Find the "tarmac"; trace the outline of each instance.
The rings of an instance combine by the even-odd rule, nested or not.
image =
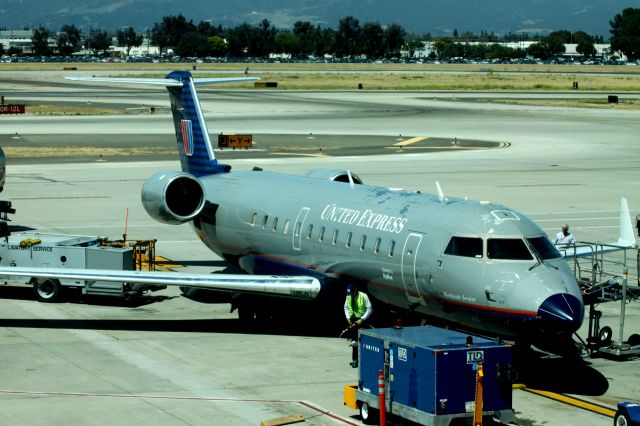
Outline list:
[[[361,424],[356,412],[342,405],[342,386],[357,382],[357,373],[348,365],[350,354],[347,342],[313,327],[319,318],[297,318],[291,326],[245,330],[227,305],[200,304],[181,296],[178,289],[161,290],[133,304],[102,298],[74,298],[62,304],[37,303],[28,287],[0,286],[0,418],[2,423],[19,425],[106,424],[244,425],[294,414],[304,415],[307,425]],[[627,196],[633,217],[640,212],[639,112],[499,105],[431,96],[427,93],[329,92],[249,92],[206,91],[200,96],[211,134],[236,132],[259,134],[260,150],[218,154],[236,170],[258,167],[297,175],[319,167],[348,168],[371,184],[435,193],[437,180],[447,195],[486,200],[510,206],[534,219],[552,237],[563,223],[569,223],[579,241],[612,241],[618,237],[618,197]],[[85,156],[8,160],[7,179],[2,198],[11,200],[17,211],[11,224],[15,229],[30,228],[46,232],[140,238],[156,238],[158,254],[200,273],[225,267],[197,239],[187,225],[172,226],[155,223],[142,209],[139,192],[143,181],[157,170],[177,170],[180,164],[167,153],[159,156],[93,158]],[[0,117],[0,139],[6,141],[17,133],[26,141],[47,141],[47,135],[66,135],[49,141],[51,145],[100,147],[108,142],[124,148],[155,143],[148,133],[171,143],[172,122],[167,114],[140,114],[109,117]],[[585,365],[569,364],[557,358],[541,358],[527,374],[528,387],[564,393],[614,409],[617,401],[639,399],[640,359],[620,361],[599,357],[585,358]],[[611,425],[611,418],[518,389],[513,394],[517,425]],[[601,304],[602,324],[612,326],[614,339],[618,336],[620,302]],[[135,96],[128,91],[121,104],[169,104],[163,95],[145,91]],[[640,310],[636,301],[626,305],[625,338],[640,331]],[[58,96],[67,102],[102,95],[93,87]],[[629,253],[631,285],[638,286],[635,253]],[[458,142],[481,141],[470,149],[455,148]],[[418,137],[425,138],[404,146],[396,144]],[[433,141],[448,149],[428,149]],[[117,99],[112,88],[105,88],[111,100]],[[579,335],[586,338],[586,321]],[[11,95],[19,100],[20,89]],[[323,154],[314,151],[323,144]]]

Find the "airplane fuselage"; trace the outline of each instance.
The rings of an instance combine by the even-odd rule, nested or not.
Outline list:
[[[259,171],[234,171],[200,178],[207,200],[203,209],[193,222],[198,236],[210,249],[252,274],[276,273],[318,276],[323,283],[323,291],[343,294],[346,282],[359,282],[374,297],[398,308],[407,309],[459,323],[468,328],[512,338],[535,334],[570,334],[580,326],[583,315],[582,298],[574,277],[567,264],[551,245],[543,231],[525,216],[501,205],[458,199],[443,199],[438,196],[328,180]]]

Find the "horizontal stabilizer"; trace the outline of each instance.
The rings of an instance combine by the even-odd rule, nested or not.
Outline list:
[[[65,77],[65,79],[76,81],[83,81],[106,82],[120,84],[134,84],[157,85],[167,87],[178,87],[183,86],[183,82],[175,79],[167,78],[128,78],[106,77],[77,77],[72,76],[68,77]],[[194,85],[203,85],[228,83],[260,80],[256,77],[235,77],[231,78],[195,78],[192,80]]]
[[[91,269],[6,267],[0,267],[0,275],[26,277],[50,278],[92,281],[104,281],[164,285],[256,293],[295,299],[313,299],[319,294],[321,287],[317,279],[305,276],[246,275],[240,274],[203,274],[172,272],[107,270]]]

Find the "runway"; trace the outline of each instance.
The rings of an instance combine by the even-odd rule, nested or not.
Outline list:
[[[219,155],[236,170],[258,167],[297,175],[319,167],[349,168],[370,184],[435,193],[437,180],[447,196],[486,200],[510,206],[534,219],[551,236],[567,221],[580,241],[603,241],[618,238],[618,197],[627,196],[633,217],[640,212],[640,143],[640,112],[498,105],[427,93],[204,91],[200,96],[210,133],[251,133],[272,137],[264,151]],[[320,319],[300,319],[303,326],[246,332],[226,305],[199,304],[180,296],[177,289],[164,290],[136,306],[96,300],[47,305],[34,301],[28,288],[0,288],[0,364],[4,372],[0,381],[1,420],[8,424],[208,424],[243,425],[291,414],[303,414],[308,425],[360,424],[355,413],[342,405],[342,385],[356,382],[357,374],[348,364],[350,354],[345,341],[303,327]],[[148,217],[141,206],[139,191],[144,180],[157,170],[178,170],[178,160],[154,156],[133,161],[62,158],[58,161],[8,160],[7,181],[2,197],[11,200],[17,211],[12,224],[45,231],[122,237],[128,207],[127,234],[134,238],[158,238],[158,255],[190,265],[186,269],[207,272],[223,266],[197,239],[188,226],[160,225]],[[46,140],[46,135],[68,135],[50,142],[61,146],[70,141],[81,146],[84,137],[126,147],[160,140],[170,148],[173,126],[168,114],[138,114],[102,117],[0,117],[0,138],[8,140],[17,133],[25,140]],[[594,359],[585,367],[563,365],[557,361],[542,361],[532,375],[535,383],[613,407],[617,401],[638,399],[639,360],[622,362]],[[516,390],[513,399],[519,425],[565,424],[610,425],[611,419]],[[169,105],[164,92],[126,92],[124,100],[105,87],[105,95],[92,87],[56,97],[57,101],[109,102],[130,105]],[[456,140],[503,144],[489,149],[425,150],[429,138],[450,143]],[[286,146],[279,135],[296,135],[289,146],[314,155],[321,137],[333,151],[325,149],[322,156],[277,155],[275,147]],[[640,312],[635,301],[627,307],[626,334],[640,332]],[[602,305],[603,323],[612,326],[617,337],[617,304]],[[402,148],[395,144],[416,135],[427,139]]]

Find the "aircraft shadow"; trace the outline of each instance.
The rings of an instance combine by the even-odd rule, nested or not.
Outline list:
[[[156,261],[156,265],[169,264],[178,264],[184,266],[190,266],[213,267],[229,267],[229,263],[224,260],[186,260],[173,259],[166,261]],[[231,272],[224,272],[227,273],[233,273]]]
[[[553,392],[589,396],[599,396],[605,394],[609,387],[608,381],[604,375],[591,366],[589,362],[581,359],[544,356],[536,351],[532,351],[525,364],[519,368],[519,382],[525,384],[528,388]]]
[[[32,231],[37,229],[32,227],[27,226],[17,225],[9,225],[9,228],[10,232],[15,233],[23,232],[28,231]]]
[[[304,322],[273,319],[262,321],[255,319],[249,322],[241,321],[235,318],[227,319],[118,319],[111,320],[93,319],[20,319],[0,318],[0,327],[56,329],[124,330],[130,331],[172,332],[238,333],[243,334],[285,335],[309,337],[337,337],[341,330],[335,325],[308,323]],[[147,295],[126,300],[121,298],[101,296],[90,297],[77,294],[69,294],[65,303],[78,303],[105,306],[136,308],[172,299],[174,297]],[[36,300],[31,287],[0,287],[0,298],[16,300]]]
[[[91,319],[16,319],[0,318],[0,327],[53,329],[127,331],[170,332],[224,333],[274,335],[310,337],[337,337],[338,333],[330,332],[317,327],[304,327],[294,324],[273,324],[265,325],[257,324],[249,325],[237,319],[169,319],[165,320],[159,319],[148,320],[140,319],[117,319],[113,320]]]
[[[172,299],[177,296],[167,296],[150,294],[127,299],[119,297],[99,296],[82,295],[80,291],[66,291],[64,303],[73,303],[93,305],[135,308]],[[9,286],[5,287],[0,287],[0,298],[4,299],[19,300],[36,300],[33,290],[30,286],[19,287],[17,286]]]

